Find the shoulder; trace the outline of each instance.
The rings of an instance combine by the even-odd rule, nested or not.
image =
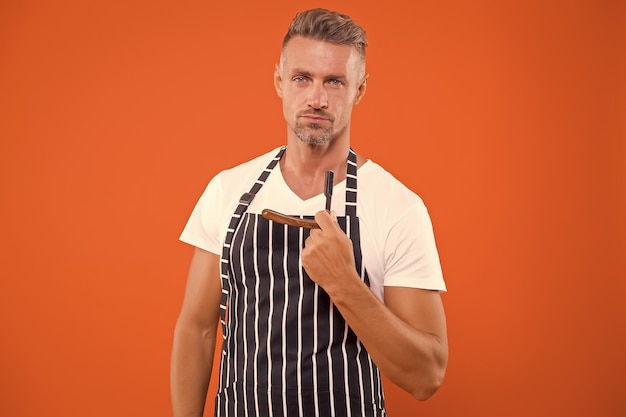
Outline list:
[[[358,171],[358,187],[359,197],[363,197],[366,200],[377,200],[381,206],[386,206],[388,210],[392,210],[397,209],[401,212],[403,207],[414,205],[423,206],[423,201],[414,191],[410,189],[388,171],[372,160],[368,160]]]
[[[415,222],[429,224],[430,220],[426,207],[420,196],[410,189],[385,169],[376,163],[370,160],[362,166],[358,173],[358,203],[359,216],[370,231],[379,238],[384,239],[393,229],[406,227],[406,222],[415,223]]]
[[[218,181],[220,185],[226,189],[239,188],[249,188],[280,150],[280,147],[279,147],[233,167],[222,170],[213,178],[213,182]]]
[[[382,286],[393,286],[445,290],[431,223],[429,214],[423,201],[418,195],[381,166],[369,160],[358,171],[357,199],[358,213],[363,245],[363,255],[369,273],[377,287],[376,291],[382,295]]]
[[[202,195],[201,200],[201,205],[219,206],[219,209],[230,210],[237,204],[241,195],[250,191],[250,189],[259,176],[278,152],[281,148],[277,148],[271,151],[235,166],[221,171],[211,178]]]

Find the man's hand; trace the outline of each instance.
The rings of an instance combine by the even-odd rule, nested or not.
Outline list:
[[[377,298],[360,278],[356,270],[352,242],[340,227],[333,212],[319,211],[314,218],[321,228],[311,230],[302,253],[302,264],[311,279],[325,290],[346,321],[362,342],[378,367],[390,380],[421,401],[429,398],[440,386],[445,373],[448,350],[445,317],[439,292],[414,288],[385,287],[384,303]],[[372,326],[372,317],[376,317],[376,324]]]
[[[348,279],[358,277],[356,270],[352,242],[340,227],[337,221],[334,211],[330,212],[323,210],[315,214],[315,219],[321,229],[312,229],[309,236],[305,242],[305,246],[302,252],[302,265],[311,279],[323,288],[330,294],[332,289],[338,288],[342,283],[346,283]]]

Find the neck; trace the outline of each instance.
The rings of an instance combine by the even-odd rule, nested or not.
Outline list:
[[[324,181],[326,171],[331,170],[335,172],[334,183],[338,183],[345,179],[347,157],[349,150],[349,139],[338,137],[326,144],[320,145],[309,145],[296,138],[288,138],[288,145],[285,153],[281,159],[280,164],[281,172],[288,186],[299,196],[304,199],[314,196],[323,192]]]
[[[298,143],[289,143],[286,151],[281,161],[281,169],[292,171],[302,176],[315,176],[319,174],[323,174],[328,170],[336,171],[345,166],[350,144],[345,145],[333,143],[321,145],[308,145],[298,140]]]

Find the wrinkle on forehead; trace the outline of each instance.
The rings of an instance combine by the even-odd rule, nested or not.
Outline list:
[[[352,72],[357,74],[355,82],[362,81],[365,75],[365,64],[362,60],[356,48],[352,45],[341,45],[313,39],[303,38],[298,36],[291,39],[283,49],[281,54],[278,68],[282,77],[289,57],[289,64],[298,69],[316,75],[326,76],[335,74],[342,74],[349,79]]]

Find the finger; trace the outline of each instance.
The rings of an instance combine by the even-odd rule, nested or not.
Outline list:
[[[338,225],[334,211],[330,212],[324,210],[316,212],[315,219],[319,226],[322,231],[331,230],[334,225]]]
[[[321,235],[322,231],[321,229],[312,229],[309,234],[309,236],[307,240],[309,239],[314,240],[316,240]]]

